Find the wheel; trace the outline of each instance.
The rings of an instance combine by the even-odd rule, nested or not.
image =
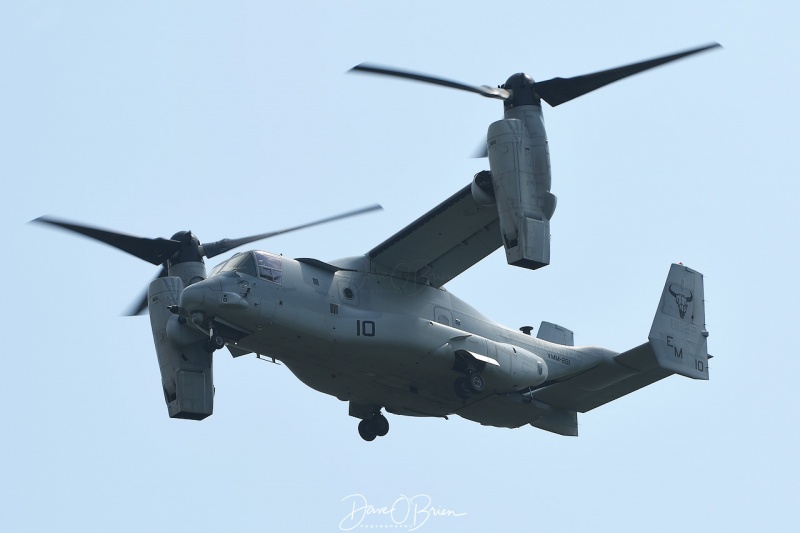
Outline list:
[[[480,373],[471,373],[467,379],[467,383],[470,390],[472,392],[475,394],[479,394],[483,392],[485,388],[485,380]]]
[[[358,430],[359,434],[363,440],[368,441],[372,441],[378,436],[369,420],[365,419],[360,421],[358,425]]]
[[[377,436],[382,437],[388,433],[389,429],[389,422],[383,414],[378,414],[370,420],[372,428]]]
[[[204,341],[204,349],[210,353],[212,353],[217,350],[225,347],[225,341],[223,337],[219,335],[214,335],[214,336]]]
[[[210,340],[211,345],[215,347],[215,349],[221,349],[225,347],[225,340],[222,336],[218,335],[214,335]]]
[[[457,397],[463,400],[469,399],[471,397],[471,393],[468,387],[466,377],[458,377],[454,382],[454,391]]]

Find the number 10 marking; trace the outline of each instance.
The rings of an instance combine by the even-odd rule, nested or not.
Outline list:
[[[357,320],[357,336],[371,337],[375,336],[375,321],[365,321]]]

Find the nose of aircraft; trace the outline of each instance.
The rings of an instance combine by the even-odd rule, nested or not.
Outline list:
[[[232,286],[228,283],[224,283],[218,279],[211,278],[193,284],[185,288],[181,294],[180,301],[180,307],[190,313],[200,313],[206,317],[248,308],[248,300],[238,291],[236,286]]]
[[[204,306],[212,302],[216,301],[213,292],[218,292],[222,290],[218,280],[208,279],[191,284],[183,290],[180,297],[180,307],[192,312],[202,310]]]

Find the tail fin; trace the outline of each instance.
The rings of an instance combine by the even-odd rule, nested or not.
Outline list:
[[[705,318],[703,284],[703,275],[680,264],[672,264],[661,297],[660,303],[649,334],[649,341],[658,362],[662,368],[687,377],[705,380],[709,379],[707,344],[708,333],[705,327]]]

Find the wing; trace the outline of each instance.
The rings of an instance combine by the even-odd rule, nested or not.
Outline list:
[[[496,206],[485,207],[476,203],[468,185],[433,209],[367,253],[373,270],[425,282],[435,287],[440,287],[502,246],[502,240]]]

